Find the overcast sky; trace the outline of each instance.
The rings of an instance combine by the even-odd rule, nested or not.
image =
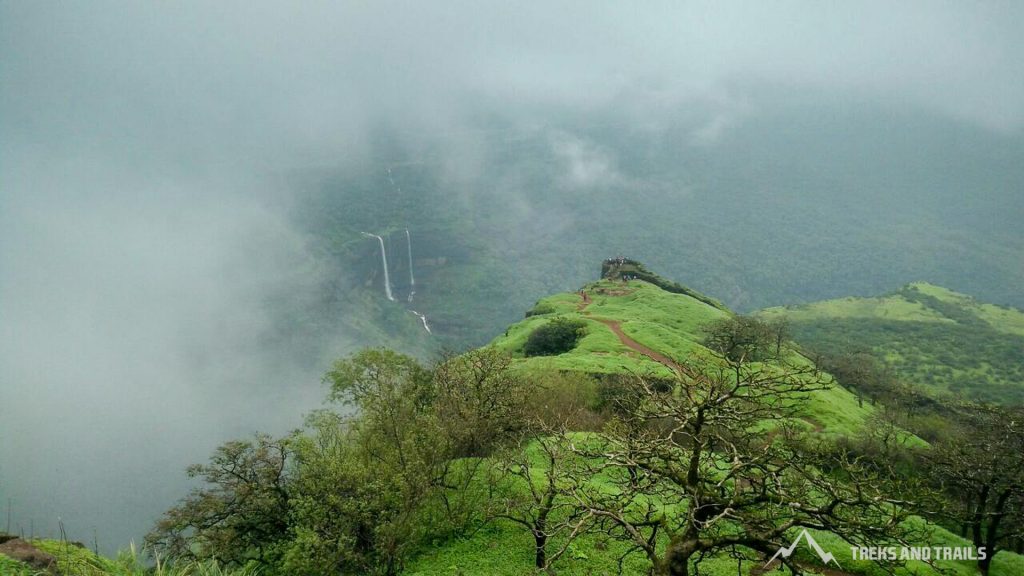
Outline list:
[[[79,528],[126,504],[123,493],[135,491],[139,514],[153,513],[150,489],[139,485],[146,474],[166,475],[206,454],[219,437],[243,433],[276,412],[280,429],[320,395],[314,371],[293,370],[262,347],[261,335],[271,328],[261,304],[267,297],[317,287],[322,273],[310,262],[302,236],[286,220],[290,191],[266,175],[313,165],[354,165],[367,158],[370,132],[384,125],[409,135],[456,133],[489,114],[526,126],[566,109],[601,115],[606,110],[657,130],[659,117],[687,107],[700,111],[693,130],[694,143],[708,145],[772,103],[762,97],[769,91],[908,109],[1016,138],[1024,124],[1024,2],[614,2],[251,2],[60,2],[0,1],[0,494],[36,507],[41,523],[88,500],[88,508],[74,510]],[[612,166],[571,134],[557,133],[554,150],[574,167],[565,177],[582,181],[610,177]],[[237,402],[238,385],[294,382],[300,398]],[[116,539],[139,528],[126,511]],[[122,491],[96,495],[96,486]],[[108,465],[121,457],[128,469]],[[184,421],[198,424],[179,433]]]
[[[1020,2],[666,3],[517,3],[473,1],[457,2],[335,2],[331,3],[175,2],[104,3],[3,2],[2,23],[4,141],[69,155],[93,147],[140,161],[157,158],[185,163],[293,161],[294,156],[330,157],[358,145],[375,121],[388,118],[408,129],[449,129],[461,116],[482,109],[504,107],[517,111],[543,106],[598,108],[625,100],[651,112],[695,100],[756,107],[763,84],[827,91],[929,110],[1000,131],[1017,132],[1024,121],[1024,79],[1022,38],[1024,7]]]

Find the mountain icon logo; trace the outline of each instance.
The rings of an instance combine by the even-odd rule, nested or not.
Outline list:
[[[779,549],[764,566],[767,567],[780,556],[785,559],[790,557],[793,554],[801,540],[806,540],[807,545],[816,553],[824,564],[834,563],[837,567],[841,568],[832,553],[824,550],[804,528],[790,546],[786,547],[780,547]]]

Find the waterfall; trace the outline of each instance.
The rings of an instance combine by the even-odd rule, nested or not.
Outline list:
[[[384,273],[384,280],[385,294],[388,300],[394,301],[395,299],[392,294],[389,277],[388,265],[387,261],[386,252],[382,236],[363,232],[364,236],[377,238],[378,240],[381,252],[382,262]]]
[[[411,237],[408,229],[406,229],[407,248],[409,271],[410,292],[408,297],[408,301],[411,302],[415,293],[415,282],[413,266],[413,259],[411,249]]]
[[[414,310],[409,310],[414,314],[419,317],[422,322],[423,326],[428,334],[433,334],[429,327],[427,321],[426,316]]]

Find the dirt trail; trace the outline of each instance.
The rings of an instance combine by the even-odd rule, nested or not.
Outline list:
[[[621,343],[633,350],[651,359],[664,365],[674,372],[679,370],[678,364],[666,356],[638,343],[623,332],[619,322],[613,321],[608,319],[594,318],[596,320],[608,326],[619,339]]]
[[[581,290],[580,295],[582,299],[580,303],[576,309],[581,312],[585,310],[587,306],[589,306],[592,301],[590,296],[585,290]]]
[[[635,351],[667,367],[673,371],[678,371],[679,367],[677,363],[670,358],[643,345],[637,342],[624,333],[619,322],[608,319],[593,317],[591,318],[608,326],[618,338],[622,344]],[[592,302],[590,295],[584,290],[580,290],[581,301],[576,309],[582,313]]]

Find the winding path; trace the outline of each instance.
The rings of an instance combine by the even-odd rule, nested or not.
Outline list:
[[[624,333],[619,322],[602,318],[593,317],[593,319],[607,325],[618,338],[622,344],[639,353],[655,361],[664,365],[674,372],[679,370],[678,364],[668,357],[645,346],[634,340]]]
[[[610,319],[595,317],[584,311],[592,301],[589,295],[585,290],[581,290],[580,295],[582,300],[578,306],[577,310],[591,318],[608,326],[617,337],[623,345],[665,366],[675,372],[680,370],[679,365],[670,358],[654,350],[643,345],[626,335],[621,327],[621,323]]]

